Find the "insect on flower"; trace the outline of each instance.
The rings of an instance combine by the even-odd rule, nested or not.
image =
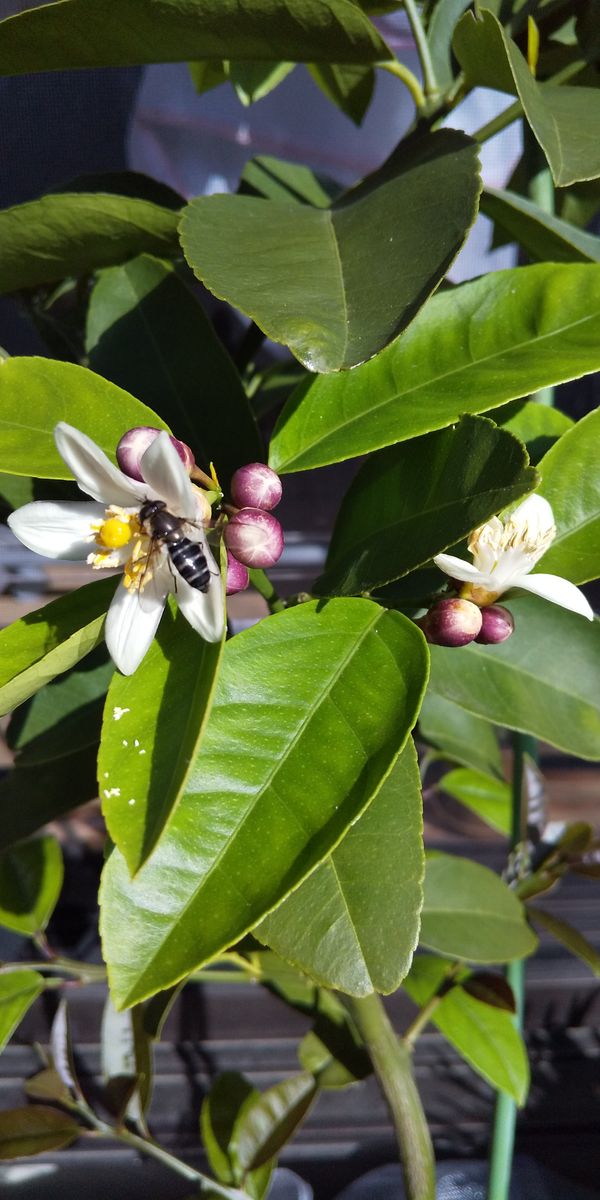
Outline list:
[[[82,432],[62,422],[55,429],[55,441],[61,455],[90,501],[53,503],[40,501],[26,505],[10,515],[9,524],[16,536],[31,549],[47,557],[87,561],[94,570],[123,568],[123,575],[106,617],[105,636],[108,650],[117,667],[126,675],[134,673],[154,638],[168,595],[173,593],[182,612],[192,627],[208,642],[220,641],[224,626],[224,606],[222,580],[205,535],[212,511],[202,491],[194,486],[168,434],[163,431],[152,442],[141,458],[141,480],[132,479],[113,465],[101,449]]]

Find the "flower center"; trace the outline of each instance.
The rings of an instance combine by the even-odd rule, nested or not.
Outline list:
[[[115,549],[123,547],[131,540],[132,534],[131,522],[116,516],[111,516],[103,522],[96,536],[96,540],[100,545],[110,549]]]

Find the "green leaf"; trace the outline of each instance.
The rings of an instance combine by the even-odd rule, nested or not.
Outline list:
[[[231,1142],[231,1156],[243,1174],[255,1170],[271,1160],[293,1135],[314,1101],[318,1091],[318,1086],[312,1074],[305,1072],[286,1079],[257,1095],[251,1095],[243,1106],[234,1126]]]
[[[97,746],[99,741],[104,700],[114,669],[104,646],[100,646],[93,654],[65,675],[42,688],[30,701],[23,705],[13,714],[7,736],[8,744],[16,752],[17,768],[45,763],[73,754],[76,750],[89,746]]]
[[[459,705],[467,711],[499,725],[529,733],[578,757],[596,760],[600,758],[600,696],[598,688],[600,665],[600,626],[553,604],[533,596],[511,599],[507,604],[515,619],[515,631],[503,645],[481,646],[474,643],[457,651],[431,646],[431,693]]]
[[[359,594],[391,582],[429,561],[434,555],[455,544],[504,507],[535,487],[538,479],[520,442],[485,418],[466,416],[452,427],[387,448],[367,460],[346,493],[335,525],[324,575],[317,582],[314,590],[319,594]]]
[[[271,441],[270,464],[278,472],[296,471],[326,465],[451,425],[467,412],[483,412],[538,389],[584,375],[600,368],[600,345],[597,334],[600,305],[600,266],[593,264],[540,264],[493,273],[433,297],[405,333],[371,362],[338,376],[305,381],[294,393],[279,418]]]
[[[375,83],[375,72],[373,67],[365,64],[348,65],[324,64],[312,64],[309,68],[312,78],[328,99],[357,125],[361,124],[372,100]]]
[[[244,105],[249,105],[265,97],[281,83],[290,73],[294,69],[295,63],[291,62],[282,62],[276,63],[239,61],[241,62],[229,62],[226,67],[226,76],[234,87],[238,97]]]
[[[580,932],[567,922],[543,909],[527,904],[527,910],[533,921],[547,931],[559,942],[588,965],[596,977],[600,976],[600,955],[592,944]]]
[[[532,462],[537,464],[547,451],[565,433],[573,427],[574,421],[556,408],[533,400],[523,401],[516,401],[490,414],[499,426],[512,433],[524,443]]]
[[[505,33],[496,17],[484,8],[478,18],[467,12],[457,26],[453,43],[454,52],[465,72],[467,85],[492,88],[518,95],[529,124],[549,163],[556,186],[563,187],[579,181],[597,178],[600,174],[600,148],[595,134],[600,118],[600,94],[595,88],[558,86],[538,83],[533,76],[527,62],[516,45]]]
[[[28,1107],[0,1111],[0,1159],[5,1160],[25,1156],[30,1156],[57,1149],[67,1146],[81,1134],[81,1128],[70,1114],[48,1106],[38,1104]]]
[[[526,923],[523,907],[513,891],[491,870],[467,859],[438,853],[427,860],[425,879],[420,942],[427,948],[447,956],[472,962],[504,962],[530,955],[538,943]]]
[[[31,766],[18,766],[0,781],[0,806],[3,816],[0,826],[0,852],[34,833],[48,822],[97,796],[96,769],[96,746],[86,746],[75,750],[73,754]]]
[[[0,713],[3,714],[18,706],[56,676],[68,670],[98,645],[102,637],[105,616],[115,588],[115,579],[107,578],[95,582],[66,595],[23,617],[0,632]]]
[[[73,1101],[70,1089],[66,1087],[57,1071],[52,1067],[48,1067],[25,1080],[23,1084],[24,1091],[29,1098],[44,1101],[54,1101],[63,1104]]]
[[[530,200],[513,192],[486,188],[482,194],[480,207],[483,213],[498,224],[511,238],[515,240],[535,259],[557,262],[600,262],[600,238],[583,231],[540,208]]]
[[[556,537],[540,562],[540,570],[562,576],[577,584],[598,578],[600,574],[600,464],[598,450],[598,441],[600,434],[600,410],[596,409],[574,425],[546,454],[539,465],[542,481],[540,492],[552,505],[557,531]]]
[[[90,436],[113,461],[117,444],[124,432],[138,425],[148,425],[162,429],[168,428],[160,417],[130,394],[86,368],[70,363],[35,357],[20,358],[14,357],[0,364],[0,451],[4,468],[11,473],[56,479],[71,479],[72,475],[55,446],[53,431],[58,421],[66,421]],[[24,395],[28,399],[25,409],[23,402]]]
[[[0,925],[20,933],[32,936],[44,930],[57,902],[63,882],[63,864],[60,846],[54,837],[46,836],[23,843],[0,855]]]
[[[269,337],[288,345],[297,358],[312,371],[332,372],[355,365],[376,354],[406,327],[444,276],[462,244],[475,215],[479,185],[476,143],[459,132],[446,130],[402,142],[402,155],[392,156],[382,168],[326,209],[236,195],[213,195],[193,200],[183,212],[180,233],[184,252],[195,273],[209,289],[253,318]]]
[[[224,643],[211,644],[198,636],[172,602],[164,616],[157,635],[139,668],[130,677],[115,673],[106,701],[98,765],[99,790],[108,831],[125,858],[132,874],[136,873],[152,852],[184,791],[190,770],[197,755],[209,713]]]
[[[408,970],[418,938],[424,868],[421,791],[417,758],[412,742],[408,744],[366,812],[350,829],[332,854],[256,928],[255,935],[315,980],[353,996],[364,996],[376,990],[387,994],[395,990]]]
[[[226,62],[221,60],[205,60],[198,62],[191,62],[187,64],[193,84],[197,93],[201,94],[227,82]]]
[[[458,20],[469,6],[472,0],[437,0],[427,31],[427,40],[436,79],[441,92],[447,91],[453,85],[455,74],[453,66],[451,49],[454,30]]]
[[[290,201],[325,208],[341,194],[342,188],[329,178],[316,174],[304,165],[270,156],[258,156],[249,160],[245,167],[241,177],[239,190],[241,194],[259,195],[272,200]]]
[[[176,432],[176,436],[191,446],[198,461],[215,462],[222,486],[227,487],[232,473],[238,466],[263,458],[260,438],[238,373],[197,299],[169,264],[144,255],[127,264],[103,272],[92,291],[88,313],[86,343],[91,369],[128,391],[132,390]]]
[[[153,855],[132,882],[120,852],[114,851],[106,865],[102,889],[102,932],[115,1004],[124,1007],[169,985],[234,942],[257,923],[330,852],[377,791],[402,748],[416,718],[427,671],[427,650],[415,624],[366,600],[339,600],[325,604],[305,603],[267,619],[228,642],[201,753],[193,769],[185,793]]]
[[[320,0],[319,5],[307,5],[306,0],[253,0],[251,7],[239,0],[121,0],[107,23],[105,0],[63,0],[0,21],[0,74],[7,75],[70,68],[134,65],[169,61],[237,59],[276,62],[291,59],[300,62],[325,61],[347,62],[380,61],[391,57],[386,44],[358,6],[348,0]]]
[[[419,717],[420,734],[441,751],[444,757],[502,778],[502,761],[497,738],[492,725],[467,712],[456,704],[429,690],[424,698]]]
[[[20,969],[0,973],[0,1051],[4,1049],[11,1036],[37,997],[44,989],[44,980],[37,972],[27,969]]]
[[[511,792],[510,785],[495,777],[482,772],[465,768],[458,768],[443,776],[438,785],[440,789],[467,807],[492,828],[508,836],[511,828],[511,812],[510,808]]]
[[[313,1027],[299,1043],[298,1055],[301,1065],[317,1077],[320,1089],[345,1087],[367,1077],[373,1070],[371,1061],[345,1005],[328,989],[319,989],[317,994],[315,1019]]]
[[[0,211],[0,292],[12,292],[25,288],[32,288],[70,276],[80,276],[98,268],[118,263],[143,252],[172,257],[178,252],[177,232],[178,214],[171,209],[141,198],[104,193],[65,192],[53,194]],[[6,36],[5,23],[0,21],[0,35]]]
[[[144,1028],[142,1006],[137,1006],[125,1012],[116,1011],[108,995],[103,1010],[101,1033],[101,1064],[107,1102],[111,1112],[121,1121],[126,1114],[129,1120],[141,1124],[151,1096],[153,1067],[151,1045],[151,1040]]]
[[[202,1103],[200,1117],[202,1141],[211,1168],[218,1179],[224,1183],[235,1183],[235,1176],[230,1154],[230,1146],[235,1122],[243,1105],[251,1096],[258,1097],[259,1093],[240,1073],[227,1071],[218,1076]]]
[[[443,996],[431,1017],[432,1022],[476,1072],[495,1088],[509,1094],[519,1106],[525,1103],[529,1084],[529,1066],[523,1041],[509,1013],[478,1000],[457,984]],[[414,960],[412,969],[403,986],[414,1001],[421,1007],[436,993],[447,972],[448,964],[440,959],[420,956]]]

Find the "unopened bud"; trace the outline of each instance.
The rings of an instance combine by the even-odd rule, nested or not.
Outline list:
[[[247,507],[242,509],[230,519],[225,528],[224,535],[226,546],[236,558],[247,567],[258,568],[268,568],[278,561],[283,549],[283,532],[279,521],[269,513],[259,509]]]
[[[282,485],[279,476],[267,465],[260,463],[252,463],[238,469],[234,474],[231,481],[231,494],[234,504],[241,508],[250,507],[268,511],[272,510],[280,501],[282,494]]]
[[[446,598],[437,603],[422,620],[421,625],[428,641],[433,644],[449,647],[460,647],[468,644],[476,638],[482,626],[482,614],[480,609],[472,602],[458,598]]]
[[[510,637],[514,630],[514,621],[510,612],[505,608],[499,605],[491,605],[481,609],[482,623],[481,629],[475,640],[481,644],[489,645],[502,643]]]
[[[116,454],[118,464],[123,473],[136,481],[143,482],[143,476],[141,472],[141,460],[144,453],[161,431],[155,428],[143,426],[131,429],[125,433],[118,443]],[[190,473],[195,464],[194,456],[188,445],[170,435],[171,441],[180,457],[186,469]]]
[[[248,587],[249,581],[249,576],[248,569],[233,556],[229,550],[227,552],[227,563],[226,594],[231,595],[243,590]]]

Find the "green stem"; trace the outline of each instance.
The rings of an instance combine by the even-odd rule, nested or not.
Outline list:
[[[0,975],[25,969],[30,969],[42,973],[49,972],[54,973],[75,975],[84,982],[92,982],[106,979],[106,969],[101,965],[83,963],[65,958],[56,957],[52,961],[28,960],[8,963],[4,962],[0,964]]]
[[[552,176],[544,154],[528,126],[524,127],[524,141],[526,161],[530,167],[530,181],[529,190],[531,198],[543,211],[552,214],[555,210],[555,194]],[[548,386],[538,390],[532,398],[537,402],[552,407],[554,403],[555,394],[554,387]]]
[[[285,600],[280,598],[269,578],[263,570],[250,568],[249,573],[250,581],[252,585],[266,601],[271,613],[276,613],[284,610],[287,606]]]
[[[435,1163],[429,1130],[413,1074],[410,1050],[397,1036],[391,1025],[379,995],[373,994],[350,1001],[351,1011],[371,1058],[377,1078],[390,1110],[396,1131],[406,1190],[407,1200],[435,1200]]]
[[[416,5],[415,0],[404,0],[404,6],[419,56],[422,70],[425,97],[432,100],[438,97],[440,91],[435,72],[425,31]]]
[[[414,101],[416,107],[419,111],[425,107],[425,95],[417,78],[405,65],[395,59],[391,59],[378,63],[377,66],[381,69],[386,71],[402,81],[409,91]]]
[[[404,1034],[402,1040],[404,1044],[412,1048],[415,1042],[431,1019],[433,1014],[447,993],[463,964],[457,963],[448,969],[446,974],[438,989],[424,1005]]]

